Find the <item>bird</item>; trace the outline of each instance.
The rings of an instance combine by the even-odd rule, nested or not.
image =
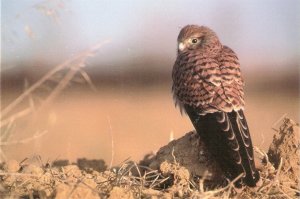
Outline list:
[[[253,148],[248,125],[244,113],[244,81],[241,72],[239,60],[235,52],[230,48],[222,44],[217,35],[213,30],[205,26],[191,25],[187,25],[181,29],[177,39],[178,44],[177,49],[177,57],[172,69],[172,89],[175,106],[179,106],[180,110],[188,115],[192,123],[200,138],[204,143],[208,151],[216,161],[227,179],[231,181],[236,180],[234,184],[237,188],[245,185],[251,187],[255,187],[260,178],[259,173],[255,166]]]

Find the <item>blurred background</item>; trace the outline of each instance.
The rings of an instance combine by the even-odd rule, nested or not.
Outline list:
[[[128,158],[139,160],[148,152],[155,151],[169,142],[172,137],[179,138],[193,128],[187,116],[181,116],[179,110],[174,107],[171,91],[171,72],[176,56],[176,39],[181,28],[188,24],[206,25],[215,30],[223,44],[230,46],[238,55],[246,84],[246,114],[254,144],[266,150],[272,139],[278,120],[285,114],[298,122],[299,110],[300,2],[292,0],[250,0],[244,1],[230,0],[225,2],[221,0],[202,1],[175,0],[159,1],[117,0],[113,1],[95,0],[84,1],[78,0],[1,0],[1,106],[2,118],[1,131],[1,160],[10,159],[21,160],[36,154],[49,161],[66,158],[72,161],[81,157],[102,159],[115,165]],[[57,94],[45,108],[39,109],[43,104],[45,97],[54,92],[55,84],[45,83],[14,105],[17,98],[50,71],[82,51],[100,42],[109,41],[101,46],[95,55],[84,61],[81,75],[87,80],[91,79],[93,84],[75,82],[76,78],[66,81],[68,86]],[[59,75],[69,74],[66,68],[55,73],[58,85],[63,85]],[[27,107],[34,111],[23,114]]]

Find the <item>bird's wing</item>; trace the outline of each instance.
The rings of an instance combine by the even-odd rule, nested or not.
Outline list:
[[[221,94],[220,95],[216,97],[215,103],[217,100],[217,98],[223,99],[223,103],[219,102],[214,105],[223,110],[229,113],[232,109],[233,110],[237,111],[244,108],[244,90],[243,92],[244,82],[241,73],[239,61],[234,51],[229,48],[230,47],[224,46],[223,47],[219,57],[217,57],[222,78],[221,85],[222,86],[216,89],[218,89],[217,93]],[[231,110],[224,110],[224,105],[225,101],[231,108]]]
[[[201,113],[203,109],[207,112],[215,112],[217,109],[214,107],[209,106],[215,98],[216,94],[216,87],[220,87],[222,79],[218,61],[203,54],[197,52],[191,53],[190,52],[187,54],[182,54],[178,56],[173,68],[172,79],[173,77],[173,92],[175,101],[182,107],[182,104],[189,105],[199,109]]]
[[[223,140],[228,147],[232,156],[236,163],[236,168],[242,168],[246,175],[244,181],[250,186],[254,186],[259,177],[254,164],[253,147],[246,119],[243,113],[244,105],[244,91],[243,93],[244,82],[241,73],[239,61],[237,56],[233,50],[226,46],[223,46],[219,56],[217,58],[222,78],[220,87],[215,88],[217,94],[213,102],[216,107],[223,112],[223,119],[217,121],[222,127],[225,123],[227,128],[222,128],[220,134],[222,131],[227,134],[227,138]],[[237,147],[232,143],[238,143]]]
[[[195,52],[183,53],[178,56],[173,68],[173,90],[175,102],[192,106],[199,109],[202,114],[220,111],[231,112],[233,109],[237,111],[244,108],[244,100],[243,96],[244,94],[243,90],[244,82],[241,75],[240,66],[237,56],[229,47],[223,46],[219,56],[216,58],[212,58],[196,51]]]

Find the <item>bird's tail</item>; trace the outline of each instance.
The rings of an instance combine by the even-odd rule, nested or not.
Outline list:
[[[243,182],[247,185],[252,187],[256,186],[257,181],[261,178],[260,177],[255,165],[253,150],[253,147],[249,129],[243,110],[236,111],[238,112],[232,111],[231,113],[227,113],[228,116],[237,140],[239,144],[240,148],[239,153],[242,159],[242,164],[245,175],[244,179],[243,177]]]
[[[236,186],[241,186],[241,184],[245,184],[251,187],[254,187],[259,179],[259,174],[255,167],[252,143],[247,123],[244,114],[242,110],[237,111],[233,111],[229,113],[223,112],[208,113],[204,115],[200,115],[190,107],[185,107],[186,111],[190,118],[195,128],[200,135],[200,137],[206,145],[207,149],[213,155],[223,171],[226,177],[231,181],[243,173],[244,175],[242,179],[236,182]]]

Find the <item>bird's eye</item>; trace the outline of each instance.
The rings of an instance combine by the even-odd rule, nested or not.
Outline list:
[[[194,38],[193,40],[192,38],[192,43],[195,44],[198,42],[198,39]]]

